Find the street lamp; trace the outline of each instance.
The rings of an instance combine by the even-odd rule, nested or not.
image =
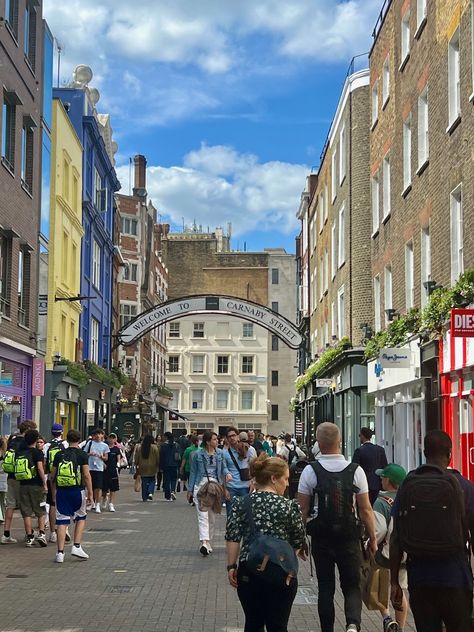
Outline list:
[[[442,286],[438,284],[435,280],[429,280],[424,282],[423,281],[423,286],[426,290],[429,297],[435,290],[443,288],[442,287]]]
[[[390,309],[386,309],[385,312],[388,322],[392,322],[393,321],[395,316],[399,316],[398,312],[393,308],[388,308]]]

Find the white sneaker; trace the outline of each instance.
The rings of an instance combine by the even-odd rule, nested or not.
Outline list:
[[[174,502],[176,500],[176,496],[174,492],[171,492],[171,498]]]
[[[114,505],[111,503],[109,503],[109,507],[108,508],[109,512],[114,512],[116,511]]]
[[[50,533],[49,542],[54,543],[58,542],[57,541],[57,533],[54,531]]]
[[[2,535],[1,540],[0,539],[1,544],[10,544],[17,543],[17,540],[11,536],[8,536]]]
[[[77,547],[73,546],[71,551],[72,555],[85,560],[85,559],[89,559],[89,555],[82,549],[82,546]]]
[[[63,563],[64,561],[64,557],[65,557],[64,553],[61,553],[57,552],[55,556],[55,562],[58,563]]]
[[[356,624],[349,624],[346,628],[346,632],[358,632],[358,629]]]
[[[101,513],[101,508],[99,503],[96,503],[94,511],[96,512],[94,513]]]

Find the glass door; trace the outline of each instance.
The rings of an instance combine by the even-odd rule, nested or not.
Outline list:
[[[472,397],[459,399],[459,432],[461,456],[461,473],[470,480],[474,480],[474,447],[473,424],[473,414]]]

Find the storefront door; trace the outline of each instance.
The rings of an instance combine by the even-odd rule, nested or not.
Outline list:
[[[393,420],[394,412],[394,405],[387,405],[383,410],[383,446],[385,450],[388,462],[394,462],[394,418]]]
[[[473,423],[473,406],[471,397],[465,398],[464,397],[459,400],[459,424],[461,459],[461,473],[470,480],[474,480],[474,446]]]

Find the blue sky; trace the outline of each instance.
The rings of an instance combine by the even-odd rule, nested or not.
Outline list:
[[[308,172],[317,164],[351,57],[369,50],[372,31],[382,0],[173,0],[141,0],[137,4],[124,0],[70,0],[58,6],[57,0],[44,0],[44,12],[51,29],[63,49],[61,83],[70,79],[73,68],[82,62],[91,66],[95,75],[91,83],[102,94],[98,106],[99,113],[110,113],[114,136],[119,145],[117,169],[125,194],[129,187],[129,157],[142,152],[149,164],[147,190],[162,219],[176,226],[195,223],[211,228],[233,222],[233,246],[255,251],[267,247],[284,247],[292,253],[298,226],[295,215]]]

